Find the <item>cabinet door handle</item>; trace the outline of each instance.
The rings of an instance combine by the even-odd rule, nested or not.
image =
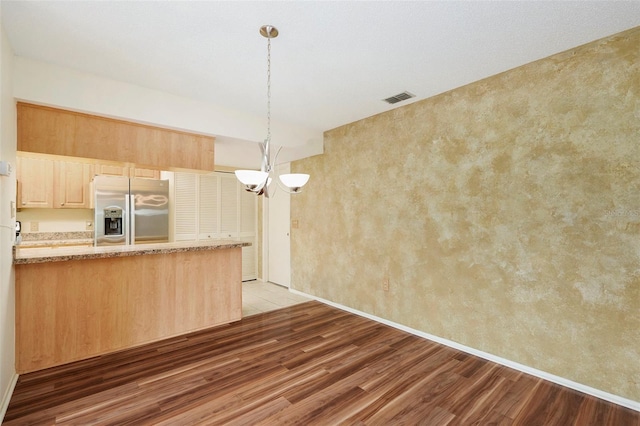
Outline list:
[[[64,203],[60,203],[61,206],[64,206],[66,204]]]

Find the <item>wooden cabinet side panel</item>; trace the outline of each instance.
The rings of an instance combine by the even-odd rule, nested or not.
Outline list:
[[[200,251],[103,259],[16,265],[16,368],[19,373],[34,371],[174,336],[240,319],[242,314],[241,263],[241,248],[220,250]]]
[[[68,111],[36,106],[22,103],[17,103],[17,150],[22,151],[60,155],[69,155],[68,152],[75,150],[76,115]]]
[[[114,138],[113,124],[109,121],[98,118],[85,115],[77,115],[75,122],[75,136],[76,142],[73,146],[74,150],[63,154],[69,156],[107,160],[119,161],[119,145]],[[120,160],[124,162],[129,160]]]
[[[214,137],[189,133],[86,114],[22,103],[18,103],[18,150],[22,151],[88,158],[146,165],[151,168],[174,169],[214,170]]]

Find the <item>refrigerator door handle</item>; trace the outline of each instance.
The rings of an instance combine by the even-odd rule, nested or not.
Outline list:
[[[129,240],[129,244],[134,245],[135,243],[135,196],[133,195],[129,195],[128,199],[129,205],[130,223]]]

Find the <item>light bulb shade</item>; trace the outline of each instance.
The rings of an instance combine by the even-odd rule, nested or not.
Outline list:
[[[256,192],[260,191],[264,185],[267,180],[268,176],[267,172],[258,171],[254,170],[236,170],[235,174],[237,178],[244,186],[246,191]]]
[[[280,180],[290,191],[295,193],[300,191],[303,186],[309,181],[310,175],[306,174],[284,174],[280,176]]]

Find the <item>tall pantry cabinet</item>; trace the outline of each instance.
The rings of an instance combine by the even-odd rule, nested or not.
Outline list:
[[[227,239],[247,242],[251,242],[251,246],[242,248],[242,281],[257,279],[257,258],[258,254],[257,245],[257,198],[255,194],[244,191],[233,174],[216,172],[207,174],[198,174],[182,172],[175,172],[173,177],[174,209],[174,237],[176,241],[195,241],[211,239]]]

